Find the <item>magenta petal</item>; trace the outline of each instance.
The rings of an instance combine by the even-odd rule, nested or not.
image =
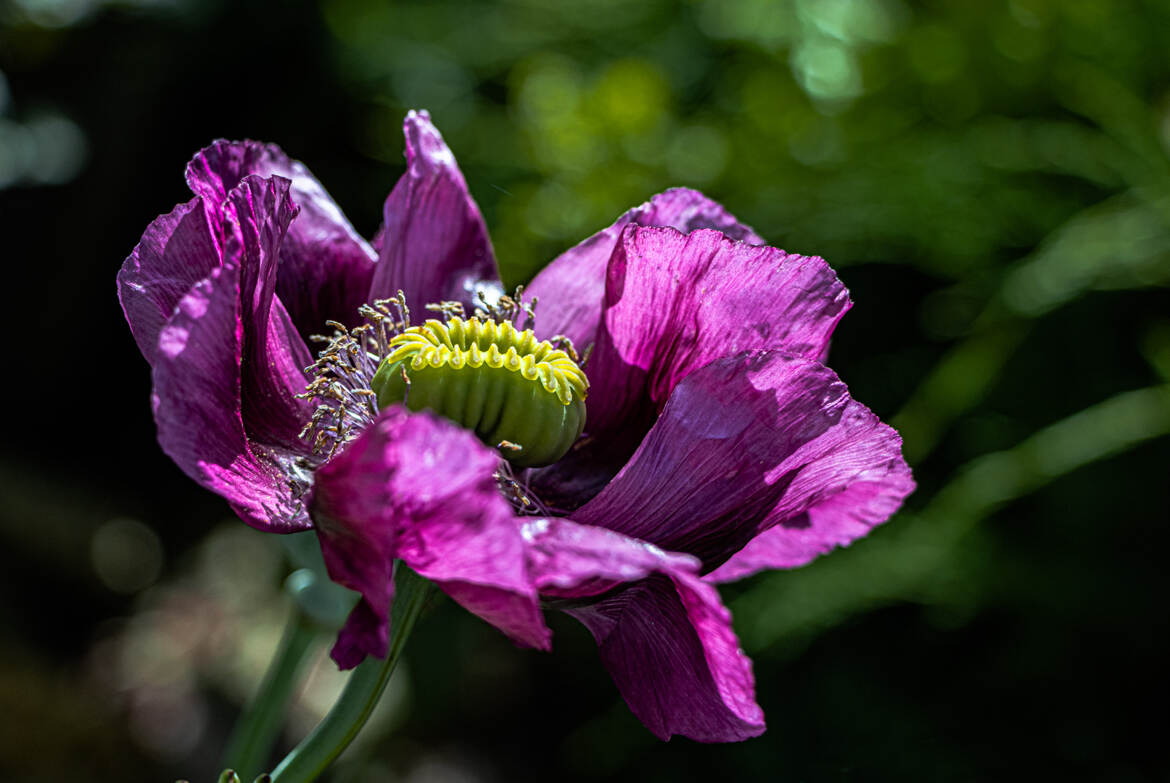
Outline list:
[[[676,385],[691,372],[718,358],[749,349],[773,349],[808,358],[820,358],[836,325],[851,304],[846,290],[823,259],[789,254],[775,248],[747,245],[706,229],[684,235],[670,228],[626,227],[608,267],[603,324],[588,368],[592,387],[588,403],[589,432],[608,432],[625,422],[644,399],[660,409]]]
[[[404,121],[407,169],[385,202],[383,229],[379,239],[380,255],[370,290],[370,299],[391,297],[403,289],[410,306],[421,312],[426,304],[449,300],[475,306],[477,290],[499,293],[499,278],[495,258],[481,213],[471,196],[453,155],[432,123],[428,113],[411,111]]]
[[[541,518],[528,520],[524,525],[524,535],[529,544],[528,561],[531,578],[545,597],[574,599],[602,594],[619,584],[638,581],[655,573],[697,573],[700,563],[690,555],[666,552],[654,545],[633,539],[605,528],[579,524],[564,518]]]
[[[581,351],[595,341],[604,295],[606,266],[624,227],[630,225],[671,227],[686,233],[703,228],[719,230],[733,239],[760,246],[764,241],[716,202],[693,189],[675,188],[654,196],[647,202],[629,210],[608,227],[563,253],[537,274],[527,289],[528,294],[539,298],[537,325],[538,336],[545,340],[559,333],[570,337]]]
[[[695,577],[652,577],[613,597],[569,613],[586,625],[597,640],[601,658],[633,713],[658,737],[665,740],[676,734],[703,742],[726,742],[742,740],[762,734],[765,729],[763,712],[755,702],[751,663],[743,653],[730,626],[730,615],[710,586]]]
[[[752,668],[731,628],[731,618],[715,590],[696,576],[697,562],[691,557],[664,552],[656,547],[602,529],[579,525],[562,518],[532,521],[524,527],[530,541],[529,568],[543,595],[569,598],[593,595],[618,583],[633,582],[592,601],[570,601],[566,611],[587,626],[595,638],[603,661],[631,710],[657,736],[664,740],[677,733],[704,742],[735,741],[758,735],[764,731],[763,713],[755,701]]]
[[[370,654],[380,657],[385,657],[389,644],[389,624],[387,614],[377,614],[366,601],[361,601],[352,610],[331,651],[331,656],[341,670],[351,669],[359,665]],[[392,569],[387,569],[386,579],[392,579]],[[394,593],[391,589],[387,602]]]
[[[892,516],[915,487],[910,470],[900,456],[900,441],[890,428],[880,425],[871,428],[835,457],[840,463],[879,464],[878,468],[852,482],[844,490],[825,498],[801,515],[764,531],[728,560],[705,577],[708,582],[733,582],[762,570],[800,567],[837,546],[844,546],[868,533],[871,528]],[[889,458],[888,469],[881,467],[880,457],[883,453]]]
[[[288,431],[294,424],[281,421],[285,433],[277,435],[272,427],[252,426],[282,412],[301,410],[303,403],[292,398],[306,383],[297,363],[308,355],[299,337],[287,338],[287,317],[281,308],[255,301],[266,297],[260,278],[295,211],[286,199],[287,180],[255,180],[229,195],[223,203],[197,198],[153,222],[119,274],[119,295],[137,341],[153,367],[155,416],[162,447],[188,475],[225,497],[246,522],[262,529],[286,531],[310,526],[300,496],[309,481],[296,461],[303,448]]]
[[[276,280],[276,291],[301,335],[323,332],[327,318],[351,325],[359,323],[357,308],[365,302],[373,274],[376,255],[370,246],[354,229],[320,183],[301,162],[290,159],[278,146],[250,141],[234,142],[219,140],[198,153],[188,165],[187,180],[193,191],[218,204],[247,176],[255,175],[266,178],[276,175],[291,180],[291,198],[300,209],[280,248],[280,265]]]
[[[243,520],[255,527],[280,533],[309,528],[310,524],[299,494],[303,489],[289,479],[299,473],[291,458],[251,447],[245,435],[240,409],[240,372],[242,328],[238,311],[239,269],[231,265],[213,269],[206,279],[198,283],[178,302],[175,312],[161,330],[153,372],[155,416],[161,447],[189,477],[226,498]]]
[[[289,199],[290,182],[282,177],[247,176],[225,194],[188,172],[193,185],[202,195],[159,218],[147,229],[139,245],[123,265],[118,278],[120,300],[143,354],[153,365],[160,329],[189,288],[220,265],[233,265],[239,270],[240,316],[243,328],[242,412],[249,439],[294,454],[306,453],[308,446],[297,437],[311,413],[311,405],[296,396],[304,391],[307,381],[303,369],[311,361],[310,354],[275,293],[281,250],[298,208]],[[208,165],[203,153],[195,159]]]
[[[852,540],[889,516],[914,487],[901,453],[901,438],[866,408],[853,400],[835,374],[818,362],[774,352],[755,352],[722,359],[692,373],[676,387],[659,418],[629,462],[601,492],[572,515],[577,522],[608,527],[627,535],[700,557],[707,571],[720,565],[765,530],[784,525],[812,552],[818,553]]]
[[[250,175],[228,193],[223,208],[225,254],[236,260],[241,270],[241,314],[244,330],[242,409],[246,429],[251,439],[297,453],[309,453],[309,445],[298,435],[312,413],[311,403],[298,397],[309,383],[303,369],[312,361],[309,352],[275,293],[280,248],[288,227],[297,213],[289,198],[289,181],[280,177],[265,179]]]
[[[362,594],[362,600],[339,637],[333,656],[343,669],[357,664],[365,654],[385,657],[391,593],[391,566],[396,557],[447,592],[452,598],[525,645],[548,648],[549,633],[541,615],[536,591],[528,576],[520,526],[492,477],[500,459],[470,432],[429,413],[412,414],[397,405],[382,412],[376,422],[317,472],[313,513],[330,578]]]
[[[201,199],[195,198],[152,222],[131,254],[124,263],[117,277],[119,297],[127,320],[140,350],[149,363],[153,364],[156,356],[159,333],[182,297],[222,262],[218,240],[212,233]]]

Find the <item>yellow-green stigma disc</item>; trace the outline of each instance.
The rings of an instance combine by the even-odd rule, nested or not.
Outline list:
[[[564,455],[583,431],[588,379],[570,355],[546,341],[538,341],[531,330],[516,330],[511,323],[451,317],[446,322],[430,319],[421,326],[411,327],[391,339],[388,352],[371,382],[380,409],[401,402],[414,411],[429,409],[473,431],[489,446],[498,447],[509,461],[518,467],[547,466]]]

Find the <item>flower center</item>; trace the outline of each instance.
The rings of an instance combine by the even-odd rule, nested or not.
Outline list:
[[[487,445],[501,449],[506,459],[517,467],[547,465],[562,457],[581,434],[584,424],[588,380],[572,356],[548,341],[538,341],[530,329],[518,330],[511,323],[449,315],[445,322],[430,318],[422,326],[409,327],[390,339],[387,353],[370,383],[380,409],[399,402],[414,411],[429,409],[474,431]]]

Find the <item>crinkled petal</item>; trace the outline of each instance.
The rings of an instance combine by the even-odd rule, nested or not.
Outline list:
[[[330,578],[362,594],[362,600],[342,632],[332,654],[342,668],[354,667],[366,654],[385,657],[392,586],[391,565],[396,558],[436,584],[458,602],[501,629],[518,643],[543,648],[549,646],[549,633],[541,615],[537,593],[528,576],[520,525],[492,478],[500,459],[470,432],[429,413],[412,414],[397,405],[382,411],[375,423],[316,473],[314,516]]]
[[[702,559],[704,572],[719,566],[769,528],[787,527],[809,557],[853,540],[890,515],[914,486],[901,453],[901,438],[865,407],[851,399],[845,386],[832,371],[817,362],[776,352],[749,352],[716,361],[690,374],[677,386],[658,419],[628,463],[597,496],[572,514],[577,522],[607,527],[671,550],[691,553]]]
[[[588,402],[588,431],[596,435],[623,427],[632,415],[643,415],[646,403],[661,408],[677,384],[689,374],[717,358],[752,349],[773,349],[813,359],[821,356],[836,325],[851,304],[846,290],[823,259],[789,254],[774,248],[748,245],[711,230],[701,230],[685,235],[673,229],[627,226],[608,265],[603,322],[589,366],[591,392]]]
[[[535,277],[527,289],[528,295],[539,298],[536,321],[538,336],[545,340],[559,333],[568,336],[581,351],[595,341],[605,290],[606,267],[624,227],[628,224],[671,227],[686,233],[703,228],[718,230],[732,238],[754,245],[763,245],[765,241],[719,204],[696,191],[684,188],[674,188],[652,197],[649,201],[626,212],[614,224],[585,240],[556,258]]]
[[[289,197],[289,181],[277,175],[268,179],[249,175],[229,192],[223,205],[225,255],[235,259],[241,270],[241,314],[244,330],[242,408],[245,426],[250,439],[296,453],[309,453],[311,447],[298,435],[313,413],[310,401],[297,397],[304,392],[308,380],[303,369],[311,362],[310,353],[275,294],[279,252],[288,227],[297,213]]]
[[[124,263],[117,277],[119,297],[125,316],[140,350],[148,362],[153,365],[157,352],[159,333],[181,299],[201,280],[222,263],[221,251],[217,237],[210,227],[201,198],[195,198],[152,222],[131,254]]]
[[[388,614],[375,612],[369,603],[363,600],[358,603],[351,612],[331,651],[331,656],[340,669],[347,670],[356,667],[370,654],[385,656],[389,643],[389,629]],[[383,579],[392,580],[392,569],[388,560]],[[387,598],[388,602],[392,596],[392,592]]]
[[[299,495],[305,485],[298,483],[299,472],[291,460],[251,447],[246,436],[240,410],[240,372],[243,332],[239,311],[239,268],[232,264],[214,269],[184,296],[160,333],[153,371],[153,406],[161,447],[188,476],[227,499],[244,521],[255,527],[280,533],[309,528],[310,523]]]
[[[634,539],[605,528],[579,524],[567,518],[539,518],[526,521],[522,530],[528,545],[529,574],[545,598],[576,599],[600,595],[621,584],[639,581],[655,573],[697,573],[700,563],[690,555],[664,551],[655,545]]]
[[[735,581],[763,570],[795,568],[806,564],[817,557],[867,534],[871,528],[892,516],[915,487],[909,467],[900,458],[896,445],[901,442],[890,437],[891,429],[881,426],[872,428],[867,437],[857,439],[839,458],[842,462],[855,461],[859,464],[872,459],[871,455],[885,451],[897,458],[888,472],[876,472],[870,480],[857,480],[844,490],[827,498],[801,515],[769,529],[757,536],[726,562],[704,577],[714,583]]]
[[[529,563],[532,576],[545,595],[570,598],[594,594],[615,583],[629,583],[590,601],[573,601],[566,611],[586,625],[597,641],[602,659],[631,710],[661,740],[676,734],[707,742],[735,741],[758,735],[764,731],[763,714],[755,700],[751,662],[744,654],[731,627],[731,618],[715,590],[696,576],[697,562],[691,557],[663,552],[654,546],[607,531],[557,518],[527,523],[525,530],[530,543]]]
[[[302,337],[322,331],[328,318],[352,326],[360,322],[356,309],[366,301],[377,255],[369,244],[358,234],[320,183],[301,162],[290,159],[278,146],[250,141],[234,142],[219,140],[198,153],[188,165],[187,181],[194,192],[218,204],[249,175],[268,177],[275,175],[291,180],[291,197],[300,210],[280,247],[280,262],[275,289]]]
[[[473,308],[480,290],[494,297],[501,291],[495,258],[481,213],[471,196],[453,155],[425,111],[410,111],[404,122],[407,169],[389,196],[384,207],[384,226],[379,239],[380,257],[371,286],[370,299],[386,298],[403,289],[410,306],[421,312],[425,304],[457,300]]]
[[[226,183],[235,182],[224,156],[230,146],[225,143],[203,151],[192,164],[188,177],[199,196],[153,222],[119,273],[119,294],[126,317],[145,357],[154,364],[160,330],[180,300],[196,282],[221,265],[233,265],[239,270],[240,314],[243,330],[242,412],[249,439],[295,456],[307,452],[307,445],[297,437],[312,411],[307,401],[298,398],[307,382],[303,369],[311,361],[308,350],[275,292],[280,254],[298,209],[289,198],[290,182],[282,177],[245,176],[226,192],[219,190]],[[230,171],[219,178],[212,160]]]

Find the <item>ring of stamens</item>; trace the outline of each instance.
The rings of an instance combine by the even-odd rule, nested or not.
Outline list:
[[[500,448],[507,459],[519,468],[547,464],[560,458],[583,431],[588,380],[571,355],[548,341],[537,340],[531,329],[517,330],[510,321],[499,322],[475,317],[465,319],[450,313],[445,321],[430,319],[420,326],[408,328],[390,339],[387,353],[372,381],[379,409],[400,401],[413,410],[430,409],[476,432],[486,444]]]
[[[376,396],[370,389],[371,381],[392,337],[409,326],[410,313],[403,294],[400,290],[396,296],[360,306],[359,313],[366,322],[351,329],[336,321],[326,322],[334,331],[332,336],[311,335],[309,340],[325,344],[316,361],[304,370],[311,379],[304,392],[297,396],[316,404],[315,410],[299,436],[311,441],[315,457],[325,460],[331,459],[338,450],[373,422],[377,414]]]

